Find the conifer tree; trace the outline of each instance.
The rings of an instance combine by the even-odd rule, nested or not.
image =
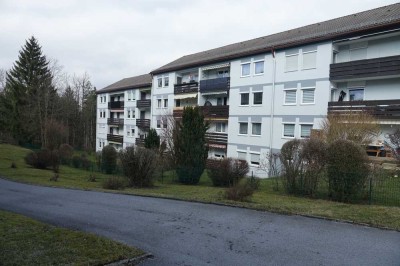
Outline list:
[[[144,144],[145,148],[150,149],[158,149],[160,146],[160,138],[155,129],[151,128],[148,133]]]
[[[176,171],[180,182],[188,184],[197,184],[204,170],[206,161],[208,154],[208,149],[205,138],[205,134],[208,129],[208,123],[204,122],[204,117],[198,107],[185,107],[183,111],[182,120],[178,125],[177,130],[180,131],[175,134],[174,146],[177,163],[177,167]]]
[[[7,72],[6,79],[6,85],[4,93],[4,98],[9,102],[8,106],[3,106],[2,115],[7,115],[6,123],[14,138],[20,142],[38,143],[45,147],[46,137],[46,123],[50,120],[54,110],[55,99],[57,98],[56,90],[52,84],[52,75],[49,66],[49,62],[43,54],[40,45],[33,35],[25,44],[19,54],[18,59],[14,64],[11,70]]]

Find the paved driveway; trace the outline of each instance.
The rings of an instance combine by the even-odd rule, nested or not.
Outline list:
[[[12,182],[0,179],[0,209],[17,212],[53,224],[99,234],[140,248],[153,254],[155,258],[142,263],[146,265],[396,265],[400,265],[400,233],[396,232],[296,216],[288,216],[236,208],[152,198],[34,186]]]

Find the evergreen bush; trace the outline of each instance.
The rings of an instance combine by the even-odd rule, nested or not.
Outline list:
[[[108,145],[104,147],[102,151],[102,167],[106,174],[111,174],[115,171],[117,162],[117,152],[115,148],[112,146]]]

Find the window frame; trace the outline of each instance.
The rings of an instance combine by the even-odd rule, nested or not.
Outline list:
[[[157,108],[162,108],[162,99],[157,99]]]
[[[247,162],[247,151],[241,150],[236,150],[237,155],[237,159],[239,160],[243,160]],[[243,159],[239,158],[239,153],[241,153],[245,155],[245,159]]]
[[[255,91],[257,92],[253,92],[253,105],[258,106],[262,105],[263,103],[263,92]],[[255,94],[260,94],[261,92],[261,103],[255,103]]]
[[[283,89],[284,93],[283,101],[283,105],[285,105],[292,106],[297,105],[297,90],[299,89],[295,88],[289,88],[287,89]],[[294,103],[286,103],[286,99],[287,91],[295,91],[296,95],[295,99],[296,99]]]
[[[169,85],[169,76],[165,76],[167,77],[164,77],[164,87],[168,87]]]
[[[262,132],[262,123],[260,122],[251,122],[252,127],[251,130],[251,136],[261,136]],[[259,124],[260,126],[260,134],[254,134],[254,126],[255,124]]]
[[[215,132],[220,133],[226,133],[226,123],[222,122],[216,122],[215,128]],[[218,132],[218,125],[220,125],[220,129]]]
[[[299,71],[299,52],[291,54],[289,54],[285,55],[285,63],[284,72],[286,73],[290,72],[294,72]],[[287,67],[287,58],[291,57],[295,57],[293,56],[297,56],[297,66],[295,70],[288,70]]]
[[[254,76],[259,76],[264,74],[265,72],[265,60],[263,59],[261,60],[259,60],[253,61],[254,65]],[[263,65],[262,72],[260,73],[256,73],[256,65],[257,63],[261,63],[262,61],[262,67]]]
[[[250,104],[250,92],[242,92],[244,93],[239,93],[240,95],[240,102],[239,106],[249,106]],[[248,103],[246,104],[242,104],[242,95],[243,95],[246,94],[248,95],[248,100],[247,98]]]
[[[302,58],[301,69],[303,70],[307,70],[316,69],[317,67],[317,50],[311,50],[313,51],[308,51],[304,52],[303,50],[302,54]],[[315,66],[313,67],[305,68],[304,65],[304,54],[312,54],[310,53],[315,53]]]
[[[164,100],[163,103],[163,108],[168,108],[168,98],[164,99],[162,100]]]
[[[348,88],[348,101],[365,101],[365,87],[363,87],[359,86],[361,87],[354,87]],[[356,90],[361,90],[363,91],[363,95],[362,100],[351,100],[351,91],[358,91]]]
[[[162,120],[161,119],[157,119],[156,122],[156,129],[161,129],[162,125],[161,127]]]
[[[315,103],[315,95],[316,87],[303,87],[305,88],[301,88],[301,105],[314,105]],[[304,90],[313,90],[314,94],[313,93],[314,98],[313,96],[313,102],[311,103],[305,103],[304,100]]]
[[[294,139],[296,135],[296,123],[286,122],[288,123],[282,123],[282,138],[287,139]],[[293,131],[293,136],[286,136],[284,135],[285,133],[284,134],[285,130],[285,126],[288,125],[292,125],[294,126]]]
[[[249,163],[251,166],[255,166],[259,167],[261,162],[261,154],[257,152],[249,152],[250,156],[250,160]],[[258,165],[257,163],[253,163],[251,158],[252,156],[253,155],[258,155],[259,159]]]
[[[241,74],[240,76],[241,78],[246,77],[250,77],[251,75],[251,62],[244,62],[246,63],[241,63],[241,71],[240,75]],[[249,67],[248,72],[250,72],[246,75],[243,75],[243,69],[244,65],[248,65]]]
[[[248,130],[249,132],[248,124],[250,123],[246,122],[239,122],[239,130],[238,135],[248,135]],[[241,133],[241,124],[246,124],[247,129],[246,127],[246,133]]]
[[[313,128],[314,124],[312,123],[300,123],[300,139],[309,139],[311,137],[311,131]],[[310,133],[310,135],[307,137],[305,137],[301,136],[302,128],[302,126],[311,126]]]
[[[163,81],[163,78],[162,77],[158,77],[157,80],[157,87],[160,88],[162,87],[163,83],[162,79]]]

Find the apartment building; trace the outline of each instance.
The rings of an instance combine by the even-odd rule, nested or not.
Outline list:
[[[286,141],[295,138],[309,138],[312,129],[318,129],[328,113],[348,111],[368,111],[375,115],[382,126],[381,140],[400,125],[400,4],[395,4],[267,36],[189,55],[184,56],[151,72],[152,77],[150,125],[161,133],[168,123],[167,118],[172,116],[179,120],[184,106],[199,106],[210,124],[210,128],[207,137],[210,158],[232,157],[248,160],[254,175],[266,175],[259,166],[262,161],[269,152],[277,152]]]
[[[118,149],[125,148],[137,144],[143,144],[147,133],[150,127],[151,113],[151,82],[152,78],[150,74],[146,74],[138,76],[123,79],[104,88],[97,91],[97,131],[96,150],[99,151],[106,145],[112,145]]]

